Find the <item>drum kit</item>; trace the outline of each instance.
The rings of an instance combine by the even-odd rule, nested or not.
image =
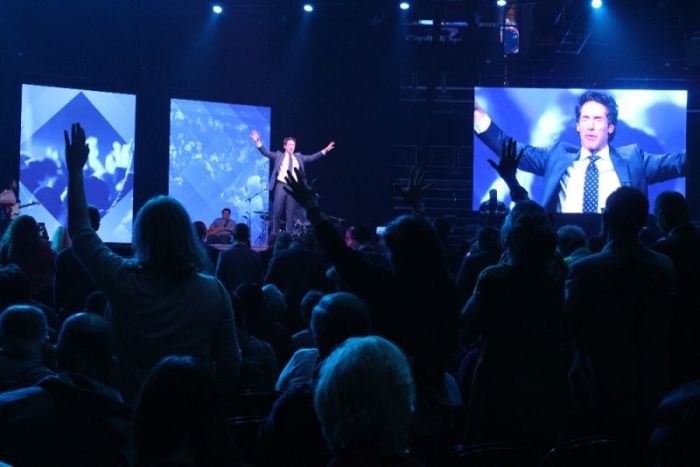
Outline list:
[[[253,214],[259,216],[262,228],[258,241],[261,244],[265,244],[270,228],[270,224],[272,220],[272,215],[266,211],[253,211]],[[311,222],[306,219],[296,218],[294,222],[294,226],[292,236],[295,238],[300,238],[304,236],[312,230]],[[346,219],[327,215],[327,216],[336,227],[340,227],[343,222],[347,222]]]

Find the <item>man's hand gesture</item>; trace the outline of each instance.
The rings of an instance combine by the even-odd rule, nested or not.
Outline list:
[[[257,130],[253,129],[250,134],[250,136],[256,144],[259,144],[260,142],[260,136]]]
[[[322,151],[322,152],[324,155],[333,150],[335,146],[335,142],[331,141]]]
[[[87,161],[89,153],[89,147],[86,143],[86,138],[84,129],[83,129],[78,122],[71,125],[71,134],[69,138],[68,131],[64,130],[65,150],[65,154],[66,164],[69,171],[80,172],[82,173],[82,170]]]

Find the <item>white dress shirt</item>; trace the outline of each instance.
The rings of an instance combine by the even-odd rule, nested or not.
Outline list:
[[[300,165],[296,157],[290,154],[285,153],[283,160],[280,167],[278,175],[277,180],[284,183],[287,172],[289,168],[289,161],[291,157],[293,164],[293,169],[299,169]],[[292,176],[295,181],[296,179],[296,173],[292,169]]]
[[[583,201],[585,174],[590,161],[591,152],[582,146],[579,158],[569,168],[560,181],[559,204],[559,211],[565,213],[583,213]],[[595,154],[600,158],[595,163],[599,173],[598,194],[598,206],[595,212],[601,212],[609,195],[621,186],[619,179],[610,158],[610,149],[607,145]]]

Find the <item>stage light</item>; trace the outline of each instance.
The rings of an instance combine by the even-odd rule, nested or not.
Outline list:
[[[592,0],[591,3],[592,8],[597,9],[598,9],[602,7],[602,0]]]
[[[496,4],[498,5],[496,6],[502,7],[506,6],[506,0],[497,0]]]
[[[303,7],[303,10],[308,13],[310,13],[314,11],[314,9],[313,5],[309,4],[305,4]]]
[[[410,8],[410,4],[407,2],[402,2],[399,4],[399,8],[402,10],[408,10]]]
[[[216,14],[221,14],[223,11],[223,7],[219,4],[216,4],[212,5],[212,11]]]

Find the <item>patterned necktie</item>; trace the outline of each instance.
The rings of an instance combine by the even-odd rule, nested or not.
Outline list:
[[[595,213],[598,211],[599,185],[599,172],[595,162],[601,158],[593,153],[588,159],[590,160],[589,164],[586,169],[584,182],[583,201],[583,213]]]

